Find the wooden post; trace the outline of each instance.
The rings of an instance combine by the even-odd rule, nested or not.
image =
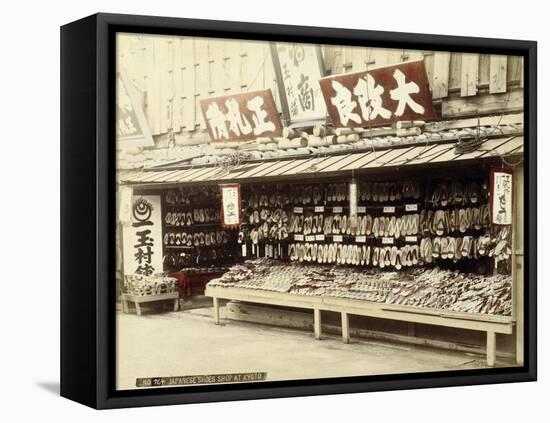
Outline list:
[[[524,202],[524,173],[523,168],[514,168],[514,176],[513,185],[514,189],[513,198],[513,208],[512,212],[513,216],[512,233],[512,298],[513,302],[512,311],[512,316],[515,322],[516,360],[517,365],[524,365],[524,280],[523,276],[524,264],[523,242],[524,236],[523,230],[524,212],[522,207],[518,207]]]
[[[490,367],[494,367],[495,363],[496,355],[496,336],[495,332],[489,331],[487,333],[487,365]]]
[[[217,297],[213,297],[213,312],[214,322],[217,326],[218,325],[220,324],[219,311],[219,301]]]
[[[175,298],[177,299],[174,299],[174,311],[178,311],[179,309],[179,298]]]
[[[321,338],[321,313],[319,309],[314,309],[314,331],[315,339],[320,340]]]
[[[347,313],[342,311],[341,315],[342,331],[342,339],[344,343],[350,343],[350,338],[349,321],[349,317]]]
[[[523,290],[523,286],[518,285],[518,289],[516,291],[516,304],[518,304],[518,309],[516,313],[516,323],[515,327],[516,335],[516,364],[522,366],[524,363],[524,320],[523,301],[524,297]],[[522,280],[523,283],[523,277]]]
[[[141,307],[139,303],[138,302],[134,302],[136,310],[136,314],[139,316],[141,316]]]
[[[122,307],[123,313],[124,313],[128,314],[129,312],[128,306],[128,302],[123,293],[122,295]]]

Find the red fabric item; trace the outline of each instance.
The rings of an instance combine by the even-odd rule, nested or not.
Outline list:
[[[207,272],[203,273],[187,272],[171,272],[167,275],[177,279],[177,285],[180,298],[185,299],[191,296],[192,294],[197,295],[203,295],[205,290],[205,285],[211,280],[221,276],[224,272]]]

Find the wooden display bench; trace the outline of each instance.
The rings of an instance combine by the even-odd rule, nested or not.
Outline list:
[[[121,296],[122,305],[124,313],[129,313],[128,303],[131,302],[135,303],[136,314],[141,317],[141,304],[151,302],[164,301],[173,300],[174,302],[173,310],[178,312],[179,306],[179,295],[177,291],[173,292],[160,294],[148,295],[136,295],[123,293]]]
[[[205,295],[213,298],[213,316],[216,324],[220,324],[219,305],[219,299],[235,300],[239,301],[307,309],[313,310],[314,320],[314,334],[316,339],[321,339],[321,311],[329,311],[341,313],[342,339],[345,343],[350,343],[349,315],[355,315],[404,321],[408,322],[482,331],[486,333],[486,357],[488,366],[494,366],[496,357],[496,333],[507,334],[512,334],[514,323],[510,316],[502,316],[473,313],[457,312],[438,309],[432,309],[372,302],[363,300],[357,300],[332,297],[304,296],[295,294],[227,287],[207,287]]]

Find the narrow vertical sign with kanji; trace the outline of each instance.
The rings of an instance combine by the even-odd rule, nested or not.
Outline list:
[[[297,43],[275,43],[272,50],[274,64],[282,98],[286,99],[286,106],[290,125],[297,122],[325,120],[327,111],[319,83],[319,79],[323,77],[324,71],[322,67],[320,46]]]
[[[131,221],[126,224],[124,228],[124,274],[135,274],[149,276],[155,273],[159,273],[163,271],[162,260],[162,239],[161,216],[161,203],[160,196],[156,195],[134,195],[132,198],[132,212]]]
[[[509,169],[493,168],[492,167],[491,172],[491,223],[497,225],[511,225],[512,223],[513,174]]]
[[[240,195],[240,184],[225,184],[220,186],[221,190],[222,224],[225,227],[235,227],[240,225],[242,220],[241,218]]]

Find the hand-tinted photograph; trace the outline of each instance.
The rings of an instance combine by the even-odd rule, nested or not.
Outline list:
[[[116,304],[116,390],[124,390],[419,373],[524,366],[524,68],[523,57],[478,53],[259,41],[121,32],[116,35],[116,272]]]

